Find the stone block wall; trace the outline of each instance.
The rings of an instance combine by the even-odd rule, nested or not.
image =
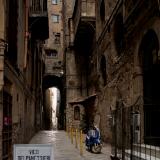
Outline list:
[[[70,104],[70,107],[69,105],[66,111],[66,125],[67,127],[71,127],[75,129],[82,129],[83,124],[82,124],[84,119],[83,119],[84,117],[82,116],[85,116],[84,106],[80,104]],[[74,112],[75,114],[74,110],[76,106],[77,107],[78,106],[80,110],[80,111],[79,115],[80,113],[80,118],[79,120],[75,120],[75,117]]]
[[[112,124],[110,124],[110,118],[112,118],[112,113],[116,108],[118,101],[122,101],[125,107],[132,106],[136,101],[139,96],[143,96],[143,84],[142,69],[139,65],[139,50],[142,39],[145,34],[149,29],[153,29],[156,33],[160,38],[159,21],[155,14],[152,19],[148,18],[145,18],[143,12],[139,13],[139,19],[143,19],[144,17],[144,21],[138,21],[135,23],[133,25],[130,32],[125,33],[124,37],[126,43],[123,53],[119,54],[116,47],[115,38],[115,31],[116,17],[119,14],[123,14],[124,9],[120,3],[116,14],[111,15],[112,12],[109,13],[107,9],[110,5],[115,6],[116,3],[108,4],[112,2],[105,1],[105,20],[106,20],[103,24],[100,19],[100,5],[98,0],[97,3],[97,7],[96,11],[97,21],[97,37],[98,47],[97,45],[98,63],[94,59],[93,63],[99,66],[97,73],[99,76],[97,91],[100,89],[100,93],[98,96],[97,115],[100,115],[100,127],[102,134],[103,139],[107,142],[112,140]],[[107,83],[104,87],[102,82],[103,78],[100,69],[100,61],[103,54],[106,59],[106,67]],[[145,12],[145,17],[149,16],[153,13]],[[108,16],[112,19],[107,22]],[[143,108],[139,108],[141,113]],[[143,118],[143,112],[142,114],[142,120]],[[125,27],[125,23],[123,21],[124,25]],[[115,7],[112,8],[115,9]],[[99,27],[104,26],[105,27]]]

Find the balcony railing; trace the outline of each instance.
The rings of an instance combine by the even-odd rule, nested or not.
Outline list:
[[[29,7],[29,29],[32,33],[32,37],[36,39],[40,39],[43,40],[47,39],[49,35],[48,24],[48,19],[47,4],[47,0],[30,0]],[[40,26],[42,27],[39,27]]]
[[[116,156],[117,159],[125,160],[128,159],[153,160],[151,159],[159,160],[160,158],[160,127],[158,121],[159,123],[160,117],[159,119],[160,111],[160,105],[152,105],[154,104],[144,105],[138,104],[127,107],[122,103],[118,104],[116,110],[113,111],[112,114],[110,121],[112,132],[113,139],[112,140],[112,156],[113,160]]]
[[[30,16],[34,16],[32,17],[37,16],[47,16],[47,0],[30,0]]]

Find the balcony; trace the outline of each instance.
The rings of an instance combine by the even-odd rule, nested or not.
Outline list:
[[[49,32],[48,27],[49,29],[48,24],[48,16],[47,5],[47,1],[45,0],[30,0],[29,9],[29,28],[32,34],[35,39],[39,39],[44,40],[48,38]]]
[[[33,17],[47,17],[47,1],[45,0],[30,0],[30,16]]]
[[[77,46],[80,48],[88,48],[92,42],[92,40],[95,30],[95,0],[76,0],[75,3],[72,19],[70,21],[71,32],[72,34],[70,35],[73,35],[71,39],[71,43],[72,41],[76,47]]]

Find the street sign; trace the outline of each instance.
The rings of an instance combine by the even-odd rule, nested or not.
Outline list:
[[[14,156],[13,160],[54,160],[53,153],[53,146],[50,144],[15,144],[14,147]]]

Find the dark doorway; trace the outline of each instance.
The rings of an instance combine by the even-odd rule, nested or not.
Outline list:
[[[107,79],[106,68],[106,59],[104,55],[102,55],[100,65],[100,69],[102,76],[103,81],[103,85],[104,87],[107,83]]]
[[[140,48],[140,54],[141,58],[140,58],[142,66],[143,72],[143,86],[144,106],[144,137],[145,143],[155,145],[159,145],[160,143],[160,127],[157,126],[157,122],[160,122],[160,75],[159,77],[160,71],[160,58],[158,54],[159,49],[159,45],[158,38],[156,34],[153,30],[149,30],[145,35],[143,38]]]

